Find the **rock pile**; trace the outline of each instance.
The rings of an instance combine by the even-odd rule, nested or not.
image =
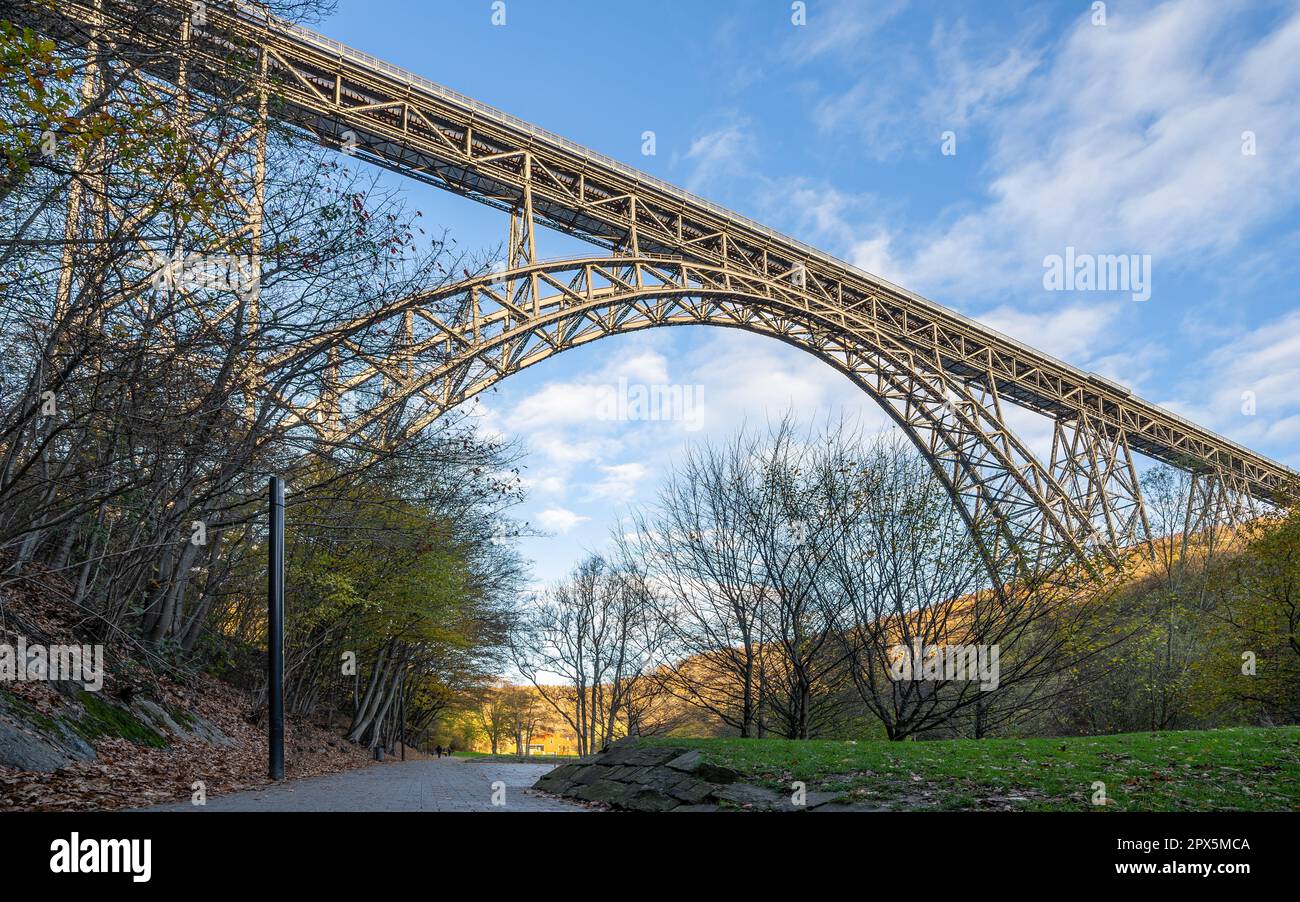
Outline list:
[[[54,772],[75,762],[98,760],[94,744],[100,736],[126,738],[143,747],[163,748],[175,741],[200,740],[210,745],[232,748],[236,743],[216,726],[197,714],[136,695],[129,704],[105,696],[67,688],[67,684],[50,682],[57,691],[48,693],[52,700],[63,700],[56,713],[43,713],[21,697],[0,688],[0,766],[31,772]]]
[[[836,794],[807,792],[804,806],[795,806],[790,795],[740,782],[741,775],[733,770],[708,763],[698,750],[661,746],[640,746],[630,743],[618,743],[605,753],[555,768],[537,781],[534,788],[551,794],[606,804],[615,808],[639,811],[715,811],[729,809],[777,811],[850,809],[856,806],[831,804]]]

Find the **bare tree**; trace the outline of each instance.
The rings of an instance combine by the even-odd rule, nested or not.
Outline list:
[[[705,709],[746,737],[755,735],[759,718],[758,669],[760,658],[762,610],[770,595],[748,520],[753,512],[746,500],[759,495],[754,459],[759,450],[756,441],[743,433],[725,447],[692,447],[673,471],[652,509],[633,513],[629,526],[618,538],[623,559],[640,561],[664,640],[664,654],[682,663],[668,673],[664,687],[679,697]]]
[[[631,712],[635,723],[637,682],[649,671],[652,651],[646,641],[653,634],[644,627],[650,611],[641,582],[594,554],[579,564],[570,578],[552,587],[519,618],[511,645],[516,667],[578,736],[579,754],[587,754],[613,741]]]
[[[761,632],[760,676],[765,713],[770,712],[776,732],[791,738],[809,738],[836,724],[844,706],[847,654],[835,637],[849,604],[832,579],[831,562],[836,548],[860,511],[860,487],[854,478],[861,466],[850,428],[843,421],[800,435],[791,416],[771,425],[755,466],[760,470],[756,493],[745,496],[747,543],[755,549],[767,591],[760,610]]]
[[[994,541],[991,527],[978,523],[973,533],[921,456],[903,443],[882,438],[860,451],[854,516],[833,549],[834,586],[847,600],[851,617],[836,631],[852,661],[853,682],[865,706],[880,719],[890,739],[900,739],[935,729],[978,738],[1030,716],[1067,690],[1067,674],[1110,647],[1091,607],[1106,589],[1098,574],[1065,554],[1032,562],[1015,559],[994,585],[981,560],[979,541]]]
[[[460,301],[426,302],[426,293],[483,264],[457,251],[379,180],[274,119],[274,85],[260,80],[237,39],[228,43],[230,58],[196,65],[180,36],[188,2],[105,3],[119,42],[109,44],[57,14],[42,18],[54,42],[3,22],[0,86],[0,302],[0,588],[25,581],[67,586],[66,603],[84,617],[85,630],[161,670],[254,653],[265,640],[263,497],[266,473],[282,473],[290,482],[290,567],[303,592],[290,609],[285,698],[292,712],[350,712],[349,736],[373,745],[438,716],[453,693],[476,687],[496,665],[520,572],[509,548],[488,542],[503,511],[520,498],[517,483],[487,476],[513,465],[511,449],[479,438],[463,413],[416,432],[418,392],[382,377],[357,378],[372,362],[423,341],[414,309],[451,321],[461,313]],[[346,406],[334,391],[352,382],[348,405],[364,410],[383,404],[385,415],[342,439],[319,427],[342,418]],[[323,0],[273,0],[273,13],[309,18],[329,9]],[[0,14],[41,18],[42,3],[8,4]],[[433,346],[408,367],[415,375],[448,353]],[[341,674],[340,655],[356,655],[356,674]],[[264,142],[265,165],[255,165],[253,149]],[[401,573],[403,597],[384,576]],[[402,511],[385,523],[375,511]]]

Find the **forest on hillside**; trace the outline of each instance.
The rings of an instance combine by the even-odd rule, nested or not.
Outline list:
[[[790,417],[763,430],[745,430],[724,446],[696,446],[675,465],[653,506],[632,512],[609,553],[589,556],[525,615],[511,645],[514,663],[581,751],[596,750],[625,733],[701,736],[916,739],[1078,735],[1293,723],[1300,719],[1300,513],[1283,510],[1241,524],[1185,532],[1192,476],[1169,467],[1153,467],[1142,478],[1150,538],[1128,549],[1121,566],[1090,568],[1069,558],[1011,567],[991,581],[977,538],[915,449],[889,435],[864,437],[833,420],[820,430],[800,430]],[[942,678],[897,679],[898,651],[919,647],[998,648],[998,685]],[[491,730],[498,698],[478,708],[474,720]]]
[[[71,612],[68,640],[105,646],[110,691],[127,700],[168,680],[215,673],[246,693],[249,719],[265,718],[267,476],[282,475],[289,485],[289,605],[285,696],[288,714],[338,724],[349,739],[370,747],[422,732],[457,695],[480,685],[499,669],[504,633],[522,576],[508,512],[519,497],[518,449],[475,430],[471,412],[449,415],[417,433],[409,427],[424,412],[411,401],[386,401],[390,382],[354,386],[355,396],[385,412],[366,428],[341,439],[303,417],[304,398],[321,398],[361,362],[412,340],[408,322],[378,312],[486,265],[410,208],[376,174],[272,118],[264,138],[249,130],[266,98],[192,73],[187,93],[149,74],[162,66],[186,73],[184,49],[161,50],[169,59],[103,53],[93,39],[62,46],[8,22],[0,22],[0,232],[0,525],[0,618],[9,637],[39,628],[21,603],[35,594]],[[274,13],[309,22],[330,5],[313,0],[270,3]],[[124,29],[167,28],[170,5],[158,3]],[[263,141],[260,179],[249,173]]]

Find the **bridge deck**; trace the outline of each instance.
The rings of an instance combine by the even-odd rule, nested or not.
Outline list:
[[[357,155],[405,175],[502,209],[514,209],[527,191],[536,221],[601,246],[621,251],[678,256],[772,277],[801,277],[808,290],[873,319],[882,330],[956,377],[995,390],[1002,397],[1049,416],[1066,419],[1088,418],[1096,427],[1123,435],[1133,450],[1185,469],[1219,469],[1244,479],[1255,495],[1274,500],[1300,482],[1300,474],[1126,390],[792,238],[596,152],[303,27],[278,21],[248,4],[208,5],[208,25],[194,29],[186,59],[215,79],[233,77],[225,69],[233,52],[268,57],[281,117],[306,129],[323,145],[338,146],[348,131],[358,138]],[[105,0],[98,14],[93,0],[61,0],[56,14],[32,0],[17,0],[18,19],[58,37],[75,39],[97,26],[150,74],[166,77],[169,57],[188,0]],[[156,14],[172,8],[172,20]]]

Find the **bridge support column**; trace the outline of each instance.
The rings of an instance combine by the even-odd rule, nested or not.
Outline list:
[[[96,142],[79,152],[73,175],[69,182],[64,231],[64,242],[55,302],[55,323],[61,322],[71,307],[73,298],[75,273],[78,269],[75,250],[79,243],[83,232],[83,220],[86,216],[87,186],[90,190],[91,227],[97,238],[103,239],[103,220],[107,204],[104,181],[93,171],[95,166],[102,164],[102,153],[97,153],[94,148],[102,147],[102,142]],[[99,28],[95,27],[86,48],[85,70],[80,90],[80,97],[83,107],[90,107],[104,89],[103,62],[100,58]],[[100,0],[94,0],[94,17],[98,23],[102,8]]]
[[[1142,544],[1147,557],[1152,553],[1151,538],[1133,456],[1123,433],[1103,428],[1085,414],[1073,419],[1062,417],[1054,421],[1050,471],[1078,508],[1119,553]]]
[[[1181,539],[1181,549],[1184,556],[1190,543],[1197,539],[1209,548],[1214,548],[1221,532],[1234,533],[1262,512],[1258,503],[1253,497],[1246,481],[1221,469],[1192,470],[1187,495],[1187,505]]]
[[[532,186],[532,154],[523,153],[522,165],[524,181],[519,200],[510,212],[508,241],[505,266],[508,271],[530,267],[536,263],[536,246]],[[506,298],[510,303],[527,309],[533,317],[539,312],[536,275],[528,275],[526,288],[528,292],[527,304],[521,303],[515,281],[511,279],[506,282]]]

